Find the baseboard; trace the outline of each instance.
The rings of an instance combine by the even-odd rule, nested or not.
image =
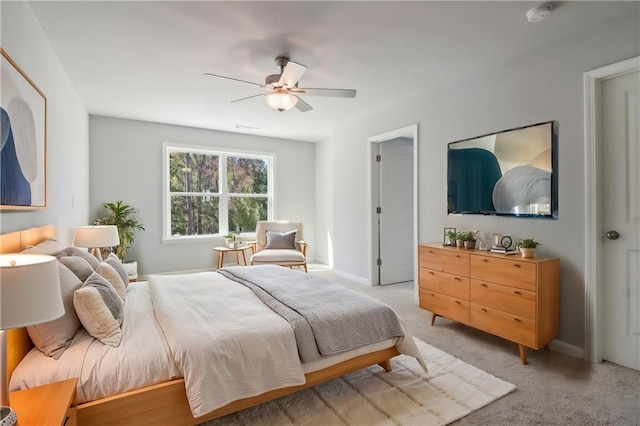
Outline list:
[[[351,274],[338,270],[334,269],[333,272],[337,275],[343,278],[345,278],[362,285],[370,286],[370,282],[365,278]]]
[[[580,347],[561,341],[557,340],[553,340],[549,345],[550,349],[554,351],[562,353],[580,359],[584,359],[585,355],[584,348]]]

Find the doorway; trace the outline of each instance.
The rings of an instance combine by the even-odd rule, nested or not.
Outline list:
[[[640,103],[640,90],[638,86],[640,67],[640,56],[586,73],[584,77],[585,101],[586,183],[586,301],[587,323],[585,351],[585,359],[598,362],[606,360],[640,370],[640,220],[640,177],[637,170],[640,165],[640,126],[638,122]]]
[[[370,250],[371,266],[372,285],[386,285],[416,280],[417,257],[417,124],[414,125],[369,138],[371,157],[371,245]]]

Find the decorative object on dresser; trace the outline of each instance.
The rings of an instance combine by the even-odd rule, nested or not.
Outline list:
[[[534,239],[524,239],[519,241],[516,245],[517,248],[519,248],[523,258],[534,258],[536,249],[541,244]]]
[[[444,229],[443,244],[446,246],[455,246],[456,242],[456,228],[449,228],[445,227]]]
[[[117,227],[110,225],[92,225],[90,226],[84,226],[76,227],[74,233],[73,244],[77,247],[90,248],[92,253],[100,261],[104,260],[102,258],[101,248],[112,247],[117,246],[120,242]]]
[[[7,348],[12,352],[16,348],[8,348],[6,330],[38,324],[55,320],[65,313],[61,293],[57,262],[55,257],[44,255],[18,254],[2,254],[0,259],[0,327],[0,423],[4,426],[12,426],[16,421],[16,414],[9,405],[7,356]],[[29,424],[23,419],[22,424]]]
[[[547,258],[506,258],[502,255],[477,251],[463,251],[443,246],[437,243],[419,245],[419,305],[432,312],[432,326],[439,315],[507,339],[519,345],[521,364],[526,364],[525,347],[536,349],[544,347],[557,336],[559,328],[559,259]]]

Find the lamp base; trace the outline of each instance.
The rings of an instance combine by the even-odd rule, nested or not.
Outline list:
[[[17,422],[17,413],[10,407],[2,406],[0,409],[0,426],[14,426]]]

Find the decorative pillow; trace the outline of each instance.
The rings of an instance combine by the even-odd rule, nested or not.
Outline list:
[[[82,286],[82,281],[62,263],[58,262],[58,270],[63,304],[65,312],[63,316],[55,320],[49,322],[27,327],[27,331],[35,346],[46,355],[58,359],[70,344],[74,335],[80,326],[80,321],[74,308],[74,292]]]
[[[65,251],[67,252],[67,256],[77,256],[81,257],[87,261],[91,266],[95,270],[98,266],[100,262],[95,256],[90,253],[85,249],[81,249],[76,247],[67,247]]]
[[[129,280],[126,272],[120,260],[114,253],[110,253],[105,260],[108,264],[114,268],[120,276],[126,288],[128,286]]]
[[[295,245],[297,229],[283,233],[272,231],[266,230],[266,244],[265,249],[296,249]]]
[[[72,272],[83,282],[95,271],[90,264],[83,258],[78,256],[63,256],[58,258],[58,261],[66,266]]]
[[[119,297],[124,301],[126,297],[127,288],[120,275],[110,264],[103,260],[95,271],[108,281],[114,288]]]
[[[48,239],[39,243],[35,246],[29,247],[21,252],[27,254],[37,254],[54,255],[58,252],[63,250],[67,247],[58,241],[53,239]]]
[[[119,345],[122,337],[121,325],[124,317],[124,307],[122,299],[120,298],[111,284],[95,271],[85,282],[83,286],[75,292],[73,302],[77,314],[82,324],[89,334],[98,339],[103,343],[115,347]]]

